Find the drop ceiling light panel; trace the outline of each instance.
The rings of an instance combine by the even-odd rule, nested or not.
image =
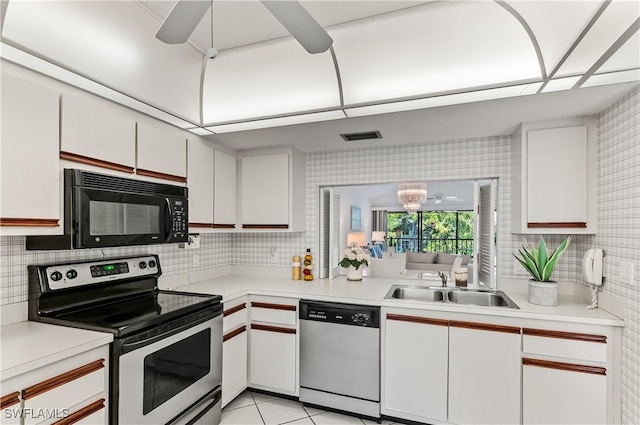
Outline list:
[[[558,72],[558,76],[572,75],[583,73],[587,70],[603,55],[640,15],[640,3],[636,1],[612,1],[584,38],[561,67]],[[628,63],[627,68],[632,67],[635,59],[635,66],[639,66],[637,64],[638,51],[628,57],[622,58],[623,62]]]
[[[633,36],[614,53],[597,71],[599,73],[635,69],[640,68],[640,32],[636,32]]]
[[[341,119],[347,116],[340,110],[335,111],[330,111],[297,115],[292,116],[269,119],[236,123],[207,127],[207,129],[217,134],[259,129],[307,123]]]
[[[508,12],[494,2],[445,2],[429,7],[414,9],[365,21],[357,25],[346,25],[330,30],[342,78],[345,106],[354,105],[474,87],[541,78],[540,70],[535,51],[527,34],[518,21]],[[491,32],[487,29],[490,22]]]
[[[205,124],[221,123],[318,110],[339,108],[340,104],[338,84],[333,62],[330,52],[310,55],[292,38],[274,42],[221,53],[216,59],[207,62],[203,94],[203,115]]]
[[[153,37],[159,26],[159,21],[134,2],[114,1],[12,1],[8,6],[2,33],[3,38],[40,56],[110,87],[187,119],[194,121],[200,120],[198,104],[202,56],[192,45],[166,45]]]
[[[631,82],[640,82],[640,69],[635,69],[631,70],[611,73],[598,74],[594,75],[589,78],[581,87],[590,87],[594,86],[611,84]]]
[[[534,34],[541,50],[547,72],[551,72],[591,19],[602,4],[598,1],[509,1],[508,4],[516,10],[527,22]]]
[[[582,76],[576,76],[574,77],[558,78],[549,81],[542,91],[545,93],[554,91],[567,90],[571,89],[574,85]]]
[[[469,103],[502,98],[515,97],[537,90],[542,83],[535,83],[533,84],[527,84],[468,92],[469,93],[461,93],[407,101],[389,103],[345,109],[345,111],[349,117],[355,117],[386,113],[397,112],[451,105]]]

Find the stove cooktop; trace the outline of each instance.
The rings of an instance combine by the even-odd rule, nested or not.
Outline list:
[[[164,323],[170,320],[220,304],[221,296],[159,290],[155,293],[141,295],[121,300],[109,302],[103,305],[93,305],[39,317],[40,321],[93,330],[113,333],[117,337],[125,336],[138,331]]]

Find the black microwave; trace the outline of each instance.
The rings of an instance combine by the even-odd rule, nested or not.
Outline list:
[[[187,187],[130,179],[75,169],[64,169],[64,234],[52,236],[26,236],[26,250],[47,250],[109,247],[184,242],[188,242],[188,191]]]

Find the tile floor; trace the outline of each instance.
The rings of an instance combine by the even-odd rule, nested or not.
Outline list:
[[[253,392],[247,390],[241,394],[223,409],[221,425],[274,425],[287,424],[295,425],[299,424],[308,425],[372,425],[376,423],[350,416],[325,411],[304,406],[299,402],[270,395]],[[383,421],[381,425],[391,425],[390,421]]]

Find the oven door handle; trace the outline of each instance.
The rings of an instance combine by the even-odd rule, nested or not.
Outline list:
[[[192,321],[189,317],[175,320],[176,324],[172,326],[171,322],[165,325],[161,325],[157,328],[149,330],[138,335],[123,339],[120,346],[120,354],[122,355],[162,340],[171,336],[189,329],[200,324],[222,315],[222,306],[221,304],[207,310],[207,314],[193,320]]]

